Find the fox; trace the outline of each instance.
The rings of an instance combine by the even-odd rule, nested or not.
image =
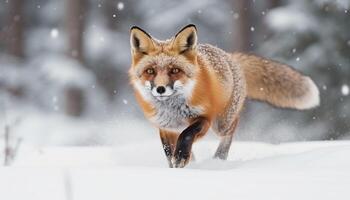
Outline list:
[[[219,136],[220,141],[213,158],[223,160],[227,159],[230,148],[237,125],[246,100],[251,99],[266,102],[277,107],[301,110],[314,108],[320,104],[319,89],[312,79],[287,65],[273,60],[241,52],[230,53],[209,44],[202,44],[198,43],[197,27],[193,24],[189,24],[183,28],[174,36],[166,40],[158,40],[142,29],[136,26],[131,27],[130,32],[131,60],[131,66],[129,70],[129,78],[137,101],[147,119],[158,129],[162,145],[170,168],[184,168],[194,157],[192,147],[194,143],[205,136],[210,128]]]

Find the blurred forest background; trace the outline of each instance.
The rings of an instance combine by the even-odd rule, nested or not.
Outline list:
[[[245,51],[268,57],[289,64],[312,77],[319,87],[321,94],[321,107],[308,111],[280,110],[269,105],[248,101],[240,125],[240,129],[236,134],[236,140],[252,140],[276,143],[291,141],[316,140],[350,139],[350,99],[349,95],[350,69],[350,0],[169,0],[138,1],[133,0],[0,0],[0,139],[8,140],[13,143],[20,140],[24,143],[39,145],[113,145],[151,138],[158,138],[157,130],[147,122],[135,101],[128,79],[127,73],[130,63],[129,29],[133,24],[143,28],[156,38],[163,39],[169,38],[189,22],[198,25],[199,42],[213,44],[227,51]]]

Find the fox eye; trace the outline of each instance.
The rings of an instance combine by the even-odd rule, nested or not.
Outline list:
[[[180,72],[180,69],[178,68],[172,68],[170,72],[173,74],[176,74]]]
[[[156,71],[152,68],[148,68],[146,71],[147,74],[153,75],[155,72]]]

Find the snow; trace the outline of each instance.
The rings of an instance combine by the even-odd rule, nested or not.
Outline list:
[[[338,6],[340,8],[348,9],[350,6],[350,1],[348,0],[318,0],[316,1],[319,5],[323,6],[322,5],[332,4]]]
[[[349,94],[349,86],[345,84],[343,86],[342,84],[341,91],[343,96],[348,96]]]
[[[122,2],[118,2],[117,7],[118,10],[123,10],[124,8],[124,3]]]
[[[304,13],[299,9],[291,7],[283,8],[277,8],[270,11],[266,17],[266,21],[269,27],[279,32],[291,30],[290,31],[304,32],[314,28],[316,25],[315,26],[315,21],[311,16],[307,15]]]
[[[232,21],[240,18],[238,10],[233,11],[231,2],[204,0],[179,3],[175,1],[141,1],[137,3],[113,1],[112,10],[107,12],[104,0],[95,3],[86,16],[86,28],[84,32],[84,48],[85,66],[66,56],[68,36],[62,25],[66,14],[65,2],[55,0],[34,4],[33,9],[24,11],[32,21],[26,27],[24,38],[26,60],[17,60],[7,55],[0,57],[0,89],[3,84],[11,89],[23,89],[23,96],[17,99],[3,89],[0,94],[0,162],[3,158],[3,126],[8,123],[11,129],[11,144],[15,144],[18,139],[22,139],[18,154],[11,167],[0,168],[0,199],[65,199],[69,200],[110,199],[295,199],[347,199],[349,195],[350,176],[349,169],[350,142],[346,141],[285,143],[276,145],[254,142],[242,142],[246,140],[263,141],[274,143],[321,139],[327,138],[334,128],[347,130],[343,123],[336,128],[333,122],[346,121],[350,107],[346,98],[341,98],[339,109],[334,109],[338,104],[325,100],[321,110],[302,113],[290,111],[277,111],[265,104],[247,105],[248,115],[244,117],[236,134],[229,159],[225,162],[211,159],[218,142],[213,140],[212,134],[194,146],[197,161],[191,164],[185,169],[169,169],[157,133],[143,117],[139,107],[136,103],[127,80],[127,71],[130,65],[129,32],[130,23],[138,25],[161,39],[170,37],[187,23],[197,24],[201,42],[214,44],[226,50],[231,50],[235,33],[230,29],[238,23]],[[275,9],[263,11],[257,0],[252,11],[256,14],[261,14],[268,26],[283,36],[266,43],[268,47],[261,55],[279,59],[312,76],[324,90],[323,97],[336,97],[349,95],[349,86],[345,85],[344,78],[337,78],[340,82],[333,84],[334,80],[325,72],[326,66],[339,66],[339,74],[346,74],[348,62],[338,49],[344,45],[350,46],[345,23],[341,23],[348,16],[349,0],[317,0],[312,2],[302,1],[289,1]],[[65,93],[67,87],[76,86],[84,91],[86,109],[80,118],[65,116]],[[269,33],[260,34],[264,28],[254,21],[248,28],[253,34],[254,47],[258,47],[271,37]],[[332,13],[332,5],[327,8],[328,15],[315,5],[322,7],[329,4],[337,5],[338,11]],[[7,6],[0,6],[0,12],[5,15]],[[111,87],[109,79],[117,80]],[[346,134],[338,139],[350,139]],[[118,74],[116,78],[108,76],[113,73]],[[71,51],[72,55],[77,55],[78,51]],[[276,51],[284,56],[273,55]],[[264,34],[264,41],[258,38]],[[311,44],[303,44],[310,39]],[[114,99],[108,98],[111,92]],[[18,14],[14,20],[21,19]],[[111,73],[109,68],[117,69]],[[271,56],[265,55],[271,51]]]
[[[270,199],[320,199],[329,199],[346,200],[349,194],[348,187],[350,180],[350,161],[348,157],[350,150],[350,141],[333,141],[288,143],[276,145],[252,142],[234,142],[231,151],[228,161],[214,160],[210,158],[218,143],[210,140],[195,144],[194,149],[197,161],[191,164],[186,169],[169,169],[159,140],[151,140],[141,142],[130,142],[124,145],[113,147],[52,147],[36,148],[28,146],[22,147],[18,156],[12,167],[0,169],[0,186],[3,198],[12,200],[21,199],[30,196],[36,200],[47,199],[72,199],[76,200],[105,199],[165,199],[255,199],[263,197]]]
[[[58,30],[55,28],[51,30],[50,34],[52,38],[57,38],[59,34]]]

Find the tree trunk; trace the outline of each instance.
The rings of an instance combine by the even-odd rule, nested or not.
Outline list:
[[[66,24],[68,39],[68,55],[76,59],[82,63],[84,62],[83,51],[83,40],[86,11],[85,13],[87,1],[85,0],[66,0]]]
[[[250,29],[252,25],[251,22],[251,8],[250,4],[251,4],[249,0],[234,0],[233,3],[233,9],[236,14],[238,14],[238,18],[236,18],[234,29],[234,49],[240,51],[247,51],[251,49],[250,45],[252,41],[251,40],[251,31]]]
[[[86,14],[86,10],[87,0],[66,0],[66,31],[68,38],[68,50],[67,54],[74,59],[78,60],[82,64],[84,64],[84,56],[83,48],[84,50],[83,42],[84,30]],[[73,116],[80,116],[84,110],[85,106],[84,100],[85,102],[84,92],[82,88],[73,86],[70,86],[65,89],[65,110],[66,114]]]
[[[23,22],[24,18],[23,13],[23,6],[24,2],[21,1],[23,0],[13,0],[9,1],[10,5],[9,6],[9,13],[7,21],[7,29],[5,29],[5,37],[7,49],[9,53],[15,56],[23,58],[24,57],[23,44],[23,28],[24,24]]]
[[[65,108],[67,110],[65,110],[68,115],[75,116],[77,117],[81,115],[83,111],[85,106],[84,99],[84,94],[82,89],[77,87],[72,86],[67,88],[66,87],[65,99],[66,103]]]
[[[279,0],[269,0],[268,3],[268,7],[269,9],[274,8],[280,6],[281,1]]]

